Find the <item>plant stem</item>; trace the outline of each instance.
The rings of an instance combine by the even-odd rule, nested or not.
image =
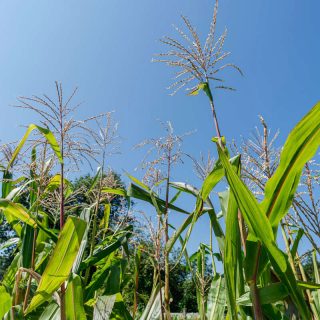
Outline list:
[[[161,217],[159,212],[158,215],[158,227],[157,231],[158,231],[157,237],[156,252],[156,261],[155,261],[157,269],[159,282],[160,294],[160,308],[161,320],[164,320],[163,308],[162,289],[161,270],[160,266],[160,262],[161,256],[160,257],[161,243],[161,236],[162,232],[161,227]],[[153,287],[155,288],[156,285],[154,283]]]
[[[60,169],[61,178],[60,183],[60,233],[63,228],[64,224],[64,176],[64,164],[62,163],[61,162]],[[65,287],[65,283],[62,283],[61,287],[60,298],[60,314],[61,320],[65,320],[66,319],[65,310],[65,293],[66,289]]]
[[[14,297],[13,306],[18,305],[19,301],[19,285],[21,278],[21,270],[18,270],[18,271],[15,276],[15,293]]]
[[[201,284],[201,295],[200,293],[201,301],[201,310],[200,314],[201,320],[206,320],[205,307],[205,255],[203,250],[201,250],[201,280],[200,278]]]
[[[138,304],[138,294],[137,296],[138,290],[138,281],[139,281],[138,277],[138,273],[136,273],[135,278],[135,282],[134,295],[133,312],[133,318],[134,320],[135,316],[137,310]]]
[[[138,306],[138,298],[139,280],[139,274],[140,262],[140,258],[139,253],[136,253],[135,266],[135,273],[134,282],[135,280],[134,295],[133,312],[133,318],[134,320],[135,316]]]
[[[288,240],[286,232],[284,228],[284,227],[283,223],[280,223],[281,229],[282,234],[286,249],[288,257],[288,259],[295,277],[297,280],[298,278],[298,277],[294,262],[294,257],[292,256]]]
[[[207,86],[205,90],[205,92],[207,95],[209,99],[211,109],[213,117],[214,123],[214,125],[218,139],[220,147],[223,148],[223,145],[221,139],[221,133],[217,116],[213,99],[212,93],[209,85],[209,81],[207,81]]]
[[[246,238],[247,236],[244,221],[243,217],[240,210],[238,210],[238,220],[240,235],[241,243],[243,248],[244,254],[245,257],[247,255],[246,248]]]
[[[168,217],[169,197],[170,176],[171,164],[171,150],[169,150],[168,159],[167,171],[166,192],[164,220],[165,228],[165,247],[164,251],[165,265],[165,304],[166,320],[170,320],[171,319],[170,312],[170,298],[169,277],[170,272],[169,259],[169,251],[166,249],[166,245],[169,239]]]
[[[64,207],[65,203],[64,192],[64,162],[60,163],[60,232],[62,231],[64,224]],[[62,108],[62,102],[61,100],[59,104],[60,106],[60,138],[61,156],[64,161],[64,122]],[[65,320],[66,318],[65,307],[65,293],[66,289],[65,287],[65,283],[62,283],[61,287],[60,296],[60,316],[61,320]]]
[[[250,289],[252,302],[254,315],[255,320],[264,320],[263,315],[261,307],[259,294],[258,289],[256,283],[256,279],[250,283]]]
[[[213,277],[217,276],[216,275],[216,270],[214,258],[213,251],[213,227],[211,219],[210,222],[210,252],[212,267]]]

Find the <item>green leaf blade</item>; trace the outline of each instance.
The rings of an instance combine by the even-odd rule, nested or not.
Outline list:
[[[265,198],[261,204],[263,211],[268,216],[273,227],[277,227],[282,218],[286,215],[291,205],[293,197],[295,192],[304,166],[308,161],[312,159],[319,147],[320,143],[320,103],[319,101],[295,127],[288,136],[281,154],[279,166],[274,174],[266,184],[265,189]]]
[[[59,236],[58,242],[48,263],[41,278],[38,288],[27,309],[26,314],[30,312],[46,301],[50,299],[54,291],[56,291],[68,277],[77,255],[86,226],[86,222],[78,218],[69,216]]]

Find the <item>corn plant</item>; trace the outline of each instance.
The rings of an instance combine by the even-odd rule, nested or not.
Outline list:
[[[50,318],[69,319],[88,319],[98,312],[100,300],[114,300],[110,312],[127,314],[127,318],[131,320],[131,316],[127,310],[121,296],[122,284],[126,278],[126,266],[129,253],[128,241],[132,233],[132,228],[121,222],[112,226],[109,222],[111,201],[114,197],[123,195],[124,191],[116,184],[111,183],[108,175],[100,169],[86,192],[92,201],[83,207],[80,217],[74,217],[76,192],[72,188],[72,184],[65,176],[65,165],[78,165],[77,151],[85,157],[89,141],[82,135],[75,134],[73,130],[80,129],[87,133],[93,131],[84,127],[84,122],[77,122],[66,117],[75,109],[68,106],[74,93],[67,101],[63,102],[62,87],[57,84],[58,102],[54,103],[49,97],[21,98],[22,107],[35,111],[42,117],[44,127],[31,124],[26,133],[13,151],[7,154],[8,160],[3,169],[1,211],[17,236],[15,257],[6,272],[1,282],[1,296],[6,302],[0,316],[9,319],[46,319]],[[107,125],[99,142],[102,150],[102,161],[104,165],[107,145],[112,142],[115,132],[111,124],[110,114],[107,114]],[[23,160],[27,158],[28,150],[31,150],[29,174],[21,177],[16,177],[18,171],[13,173],[12,169],[24,147]],[[97,206],[105,206],[105,214],[100,224],[97,226]],[[58,159],[60,173],[53,174],[55,159]],[[96,229],[94,238],[90,236],[92,221]],[[32,131],[38,132],[34,139],[28,139]],[[90,135],[96,140],[99,135]],[[60,223],[56,223],[57,212]],[[95,149],[89,156],[95,155]],[[99,233],[99,241],[96,240]]]
[[[188,92],[192,97],[203,91],[208,97],[216,136],[212,139],[217,151],[217,161],[208,158],[207,163],[199,163],[190,156],[202,181],[201,188],[173,179],[173,166],[180,162],[183,154],[181,150],[182,136],[175,135],[170,122],[166,125],[166,137],[146,140],[140,146],[151,146],[148,155],[155,151],[156,157],[150,160],[145,158],[142,166],[147,172],[142,181],[127,173],[131,182],[127,190],[106,167],[107,154],[114,152],[113,145],[117,137],[116,128],[109,113],[79,121],[75,120],[73,113],[78,106],[72,104],[76,89],[66,100],[61,84],[56,83],[56,99],[43,96],[20,97],[18,107],[37,113],[41,125],[30,124],[19,143],[2,147],[3,158],[0,168],[3,174],[0,203],[0,222],[5,221],[12,237],[0,246],[0,250],[14,246],[14,256],[0,283],[0,319],[132,319],[171,319],[170,300],[176,298],[169,293],[170,254],[177,243],[181,246],[176,263],[184,258],[196,291],[199,318],[203,320],[238,319],[320,319],[320,279],[317,259],[319,231],[318,168],[314,159],[320,144],[320,103],[316,104],[292,130],[282,149],[273,147],[276,137],[271,137],[264,119],[260,118],[264,130],[238,149],[229,147],[220,129],[215,102],[217,89],[234,89],[223,84],[224,80],[218,75],[229,67],[243,74],[237,65],[223,62],[231,54],[223,50],[227,32],[216,38],[218,1],[216,1],[208,35],[204,43],[188,18],[182,17],[186,30],[175,28],[182,40],[164,36],[162,43],[169,47],[169,51],[158,55],[155,61],[162,62],[178,69],[175,81],[170,87],[174,93],[189,85]],[[143,242],[136,233],[134,222],[129,209],[112,222],[112,203],[120,199],[129,208],[132,199],[151,204],[157,217],[157,227],[150,226],[150,238],[155,244],[150,251],[145,252]],[[140,267],[149,254],[153,265],[152,290],[144,310],[139,310]],[[188,256],[187,245],[191,239],[193,229],[199,218],[206,215],[210,221],[210,244],[201,243],[194,255]],[[75,191],[67,173],[80,168],[83,161],[98,165],[97,173],[84,189]],[[303,264],[299,245],[305,236],[311,244],[313,281],[309,279]],[[183,193],[194,198],[194,208],[183,208],[175,203]],[[182,224],[176,228],[169,223],[172,211],[185,216]],[[133,283],[133,295],[128,307],[125,293],[128,283]],[[86,202],[77,203],[79,192],[85,194]],[[212,273],[205,268],[208,256],[211,260]],[[217,190],[223,181],[225,190]],[[221,271],[216,266],[217,259],[222,266]],[[97,133],[92,126],[93,122],[99,128]]]
[[[270,170],[268,154],[266,156],[268,175],[261,205],[241,180],[241,166],[239,157],[231,160],[224,140],[221,134],[209,82],[222,80],[210,77],[221,69],[215,69],[216,63],[224,59],[226,55],[221,53],[224,42],[224,37],[217,41],[218,47],[217,54],[212,50],[207,51],[208,45],[213,38],[216,22],[217,6],[216,2],[213,20],[207,40],[203,48],[198,35],[187,18],[183,19],[193,38],[192,42],[183,30],[177,29],[180,34],[189,45],[185,46],[178,41],[168,37],[164,38],[163,42],[173,48],[170,52],[159,55],[168,59],[157,59],[179,69],[177,78],[186,74],[190,76],[173,84],[179,89],[196,79],[201,83],[191,90],[191,95],[198,94],[202,89],[208,97],[213,115],[217,138],[213,139],[217,146],[219,158],[210,174],[206,178],[200,191],[191,186],[180,183],[176,184],[180,189],[197,197],[196,209],[194,210],[192,219],[177,232],[173,242],[175,242],[187,225],[190,224],[182,249],[184,251],[194,224],[203,212],[206,202],[210,202],[209,195],[211,191],[225,175],[230,187],[228,192],[224,210],[226,222],[225,235],[222,229],[216,215],[211,213],[210,217],[223,259],[224,270],[227,292],[228,316],[233,319],[250,315],[250,311],[238,304],[238,300],[249,289],[253,310],[253,316],[257,319],[261,319],[265,316],[274,317],[278,314],[269,302],[275,302],[289,296],[299,315],[306,319],[310,319],[310,311],[301,289],[309,286],[305,283],[298,283],[286,254],[279,249],[275,239],[281,219],[285,217],[291,205],[304,166],[314,155],[319,145],[319,105],[315,106],[310,112],[296,127],[289,136],[282,152],[279,165],[273,174]],[[266,292],[271,293],[275,286],[284,286],[287,295],[274,296],[275,301],[260,301]],[[229,66],[238,68],[231,64],[225,64],[222,69]],[[309,301],[310,308],[314,309],[313,302]],[[276,285],[273,278],[277,279]],[[268,307],[263,308],[266,303]]]

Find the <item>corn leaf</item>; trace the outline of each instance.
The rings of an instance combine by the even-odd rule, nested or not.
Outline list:
[[[263,212],[268,216],[273,227],[277,227],[280,221],[286,214],[291,205],[294,194],[298,185],[301,174],[305,163],[312,159],[319,147],[320,143],[320,103],[319,101],[295,127],[291,132],[288,137],[281,153],[279,166],[274,174],[266,184],[265,189],[265,198],[261,204]]]
[[[131,233],[129,232],[123,236],[120,237],[116,240],[113,243],[109,244],[102,249],[97,251],[90,257],[83,261],[80,265],[79,269],[80,271],[85,269],[99,262],[106,257],[122,246],[130,235]]]
[[[207,307],[207,319],[210,320],[219,320],[224,318],[224,313],[226,305],[226,298],[225,279],[219,275],[217,274],[215,278],[212,280],[210,289],[208,294]]]
[[[203,201],[205,202],[209,196],[214,187],[219,183],[224,176],[224,169],[222,164],[220,160],[217,160],[211,172],[206,178],[204,181],[200,191],[200,195]],[[230,159],[230,163],[233,165],[239,163],[239,156],[237,156]]]
[[[189,184],[182,182],[170,182],[169,184],[176,189],[183,192],[188,193],[197,197],[199,193],[199,190],[193,186]]]
[[[6,198],[9,193],[10,193],[13,188],[12,177],[13,179],[12,173],[6,170],[4,170],[3,175],[3,179],[1,184],[2,190],[2,198]]]
[[[298,232],[295,239],[292,247],[291,252],[292,257],[295,257],[296,255],[299,244],[300,241],[304,233],[304,230],[300,228],[298,231]]]
[[[275,303],[284,299],[288,296],[288,291],[287,291],[285,286],[280,282],[276,283],[273,283],[265,287],[260,288],[258,289],[259,293],[260,302],[262,305],[266,304]],[[247,292],[236,300],[239,305],[250,306],[252,305],[251,297],[250,296],[250,292]]]
[[[0,251],[12,246],[13,246],[19,243],[20,238],[14,237],[16,238],[11,238],[6,241],[5,242],[0,244]]]
[[[316,256],[316,252],[317,251],[313,250],[312,255],[313,264],[314,272],[314,278],[317,284],[318,283],[319,285],[320,281],[320,277],[319,273],[318,264]],[[316,290],[311,293],[314,302],[314,306],[316,310],[319,319],[320,317],[320,290]]]
[[[127,196],[126,191],[127,190],[116,188],[118,189],[114,188],[102,188],[101,192],[102,191],[104,193],[108,193],[118,195],[125,197]]]
[[[153,288],[153,289],[147,304],[141,316],[140,315],[140,320],[145,320],[160,319],[161,307],[161,299],[160,294],[162,295],[162,299],[163,301],[164,292],[164,288],[161,288],[161,294],[160,291],[160,286],[158,285]]]
[[[116,295],[112,295],[110,296],[98,296],[95,303],[93,315],[93,320],[100,320],[109,319],[112,312],[112,310],[116,300]]]
[[[4,315],[8,312],[11,306],[11,302],[12,300],[10,294],[8,293],[7,292],[4,286],[0,286],[0,302],[1,300],[0,307],[0,319],[2,319]]]
[[[107,229],[109,228],[109,223],[111,211],[111,205],[110,203],[106,203],[104,206],[104,215],[102,219],[100,224],[100,228]]]
[[[93,189],[94,189],[97,184],[98,180],[99,182],[99,178],[101,179],[103,174],[102,169],[103,168],[99,167],[97,168],[97,172],[90,186],[90,187],[86,193],[87,197]]]
[[[86,222],[76,217],[69,216],[59,236],[58,241],[51,257],[46,267],[42,276],[36,292],[29,305],[26,311],[26,314],[30,312],[46,301],[50,299],[54,291],[56,291],[68,277],[77,255],[86,226]]]
[[[21,251],[22,261],[22,267],[26,268],[30,268],[31,266],[32,255],[34,238],[34,232],[35,232],[34,228],[28,225],[25,225],[23,229],[23,234]]]
[[[224,257],[224,266],[225,282],[227,290],[228,313],[231,319],[238,319],[236,302],[237,294],[237,288],[239,264],[242,266],[241,245],[239,228],[238,223],[238,206],[235,198],[233,194],[232,190],[229,190],[227,200],[227,205],[225,201],[222,201],[222,211],[226,211],[226,227],[224,249],[223,253]],[[240,158],[237,158],[237,162],[234,165],[239,175],[240,172]]]
[[[135,184],[139,186],[145,190],[149,192],[151,191],[151,189],[141,181],[135,177],[126,172],[126,174],[130,180],[134,182]]]
[[[2,280],[2,284],[7,288],[11,290],[12,290],[14,285],[16,272],[18,271],[21,256],[20,253],[16,254],[11,263],[9,267],[7,268]]]
[[[238,265],[241,259],[241,249],[240,236],[238,222],[238,205],[232,192],[230,190],[227,210],[226,223],[225,245],[224,252],[224,271],[226,287],[228,306],[228,313],[231,319],[238,319],[237,312],[236,300],[237,296],[237,275]]]
[[[300,287],[304,289],[308,289],[315,290],[320,289],[320,283],[311,282],[297,281],[299,287]]]
[[[153,205],[153,202],[151,197],[150,192],[147,191],[134,184],[130,184],[130,185],[128,189],[128,196],[145,201]],[[154,196],[156,202],[159,207],[160,210],[163,211],[165,207],[165,201],[163,200],[158,197]],[[186,214],[190,213],[174,205],[169,203],[169,204],[168,208],[178,212]]]
[[[188,242],[192,231],[195,224],[199,217],[203,212],[203,206],[205,202],[210,201],[209,196],[212,190],[224,176],[224,169],[222,164],[219,159],[215,164],[213,169],[209,175],[205,180],[198,194],[196,203],[196,207],[192,215],[192,219],[189,224],[189,228],[186,234],[183,245],[181,249],[180,254],[178,260],[181,258]],[[211,220],[213,230],[215,235],[218,240],[219,248],[222,254],[224,247],[224,235],[223,230],[221,226],[218,221],[217,217],[212,205],[209,211],[209,215]],[[239,163],[239,155],[229,160],[233,164]],[[172,239],[177,241],[177,237]],[[173,245],[171,242],[170,244],[171,248]]]
[[[296,280],[284,254],[276,245],[272,228],[267,216],[261,211],[261,208],[254,196],[234,171],[227,158],[220,146],[217,144],[219,156],[225,169],[227,179],[231,189],[235,197],[241,212],[247,225],[249,230],[255,237],[259,239],[268,251],[270,261],[283,284],[285,285],[291,297],[302,316],[308,319],[310,315],[302,293],[297,284]]]
[[[47,193],[51,193],[60,188],[61,180],[61,176],[60,174],[56,174],[51,178],[44,191],[42,195],[43,196],[47,194]],[[72,186],[69,180],[65,179],[64,178],[65,196],[68,197],[72,192]]]
[[[80,215],[80,219],[84,220],[87,223],[85,231],[83,236],[82,239],[78,253],[73,265],[72,270],[72,272],[77,274],[79,270],[80,265],[83,259],[83,258],[88,241],[88,234],[90,227],[90,222],[92,206],[86,208],[84,208],[81,213]]]
[[[24,208],[24,207],[18,204],[17,204],[5,199],[0,199],[0,208],[3,212],[6,217],[7,217],[8,221],[12,223],[16,220],[23,222],[29,225],[34,228],[37,226],[36,222],[31,217]]]
[[[79,276],[75,274],[71,274],[73,275],[70,277],[66,291],[65,297],[66,309],[66,319],[69,320],[85,320],[86,318],[83,301],[83,293],[81,284],[81,280]]]
[[[193,220],[193,216],[197,213],[195,211],[188,216],[180,226],[173,234],[168,241],[166,245],[166,251],[167,249],[170,253],[173,248],[174,245],[181,235],[183,233]],[[206,212],[201,212],[201,214],[199,216],[203,215]]]
[[[205,90],[205,87],[209,85],[206,82],[202,82],[200,83],[187,94],[190,96],[194,96],[198,95],[201,90]]]
[[[114,319],[115,320],[119,319],[120,320],[133,320],[133,319],[126,307],[122,297],[121,293],[117,293],[116,296],[115,303],[114,303],[112,312],[110,316],[110,319]]]
[[[56,139],[53,134],[49,129],[45,128],[39,126],[34,124],[30,124],[25,134],[18,144],[12,155],[11,159],[8,164],[7,169],[8,170],[16,159],[20,151],[24,145],[30,134],[33,130],[37,129],[46,139],[50,145],[52,149],[61,163],[63,162],[62,156],[61,154],[59,145]]]
[[[208,177],[204,181],[197,198],[196,207],[188,230],[184,240],[184,243],[181,250],[180,256],[182,256],[184,250],[190,237],[191,233],[196,222],[199,217],[204,209],[203,206],[204,203],[210,201],[209,196],[212,190],[223,177],[224,175],[224,171],[223,166],[220,160],[218,160],[215,165]],[[214,233],[217,239],[219,246],[220,252],[223,253],[224,247],[224,233],[222,228],[218,221],[217,216],[212,205],[211,206],[212,208],[208,211]],[[239,162],[239,156],[237,156],[231,159],[230,158],[230,163],[237,166]]]
[[[312,256],[313,263],[314,273],[314,278],[317,283],[320,283],[320,276],[318,266],[316,255],[316,251],[314,250],[313,249]]]
[[[280,249],[276,246],[273,233],[272,228],[268,219],[262,212],[258,203],[253,194],[249,190],[239,177],[229,162],[224,152],[217,143],[219,158],[224,166],[228,182],[237,202],[241,212],[250,231],[255,237],[259,238],[268,250],[276,259],[280,268],[284,273],[287,268],[286,259]]]
[[[39,319],[40,320],[60,320],[60,309],[57,303],[56,302],[52,302],[47,306],[41,315]]]
[[[103,264],[101,268],[96,270],[92,276],[91,280],[89,284],[85,289],[84,296],[85,301],[87,301],[93,298],[95,294],[96,291],[100,288],[104,286],[104,282],[109,278],[111,271],[111,266],[113,255],[109,257],[108,257],[106,261],[107,262]]]

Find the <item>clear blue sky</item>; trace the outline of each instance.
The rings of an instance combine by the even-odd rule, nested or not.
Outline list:
[[[115,109],[115,118],[119,123],[119,133],[124,138],[121,148],[122,154],[111,159],[109,164],[119,171],[125,169],[131,173],[138,164],[142,153],[131,151],[132,146],[146,137],[159,135],[161,131],[156,119],[172,121],[178,134],[197,128],[197,133],[185,140],[185,150],[196,156],[214,147],[210,141],[213,131],[210,109],[204,96],[188,97],[182,92],[171,98],[165,88],[171,81],[172,70],[163,65],[150,63],[153,54],[164,50],[158,41],[162,35],[175,34],[171,24],[181,25],[180,14],[187,15],[205,38],[212,13],[214,1],[200,0],[160,0],[113,0],[69,1],[55,0],[27,1],[7,0],[0,3],[0,104],[2,119],[0,129],[1,142],[11,141],[20,137],[24,130],[18,126],[36,121],[29,113],[18,111],[8,105],[16,104],[16,96],[47,93],[53,93],[55,79],[62,82],[66,91],[79,86],[78,101],[85,101],[81,107],[79,117],[84,117]],[[240,66],[244,73],[244,78],[232,71],[227,74],[228,84],[237,87],[237,92],[218,92],[215,98],[222,131],[230,139],[249,134],[258,121],[257,115],[261,113],[272,128],[281,128],[281,142],[293,126],[320,97],[320,63],[319,22],[320,2],[316,0],[301,1],[279,0],[220,0],[218,22],[219,32],[227,26],[229,33],[224,49],[232,51],[231,61]],[[197,184],[190,169],[190,165],[186,165],[174,173],[176,180],[185,180]],[[199,225],[195,239],[202,240],[207,220],[202,220]]]

